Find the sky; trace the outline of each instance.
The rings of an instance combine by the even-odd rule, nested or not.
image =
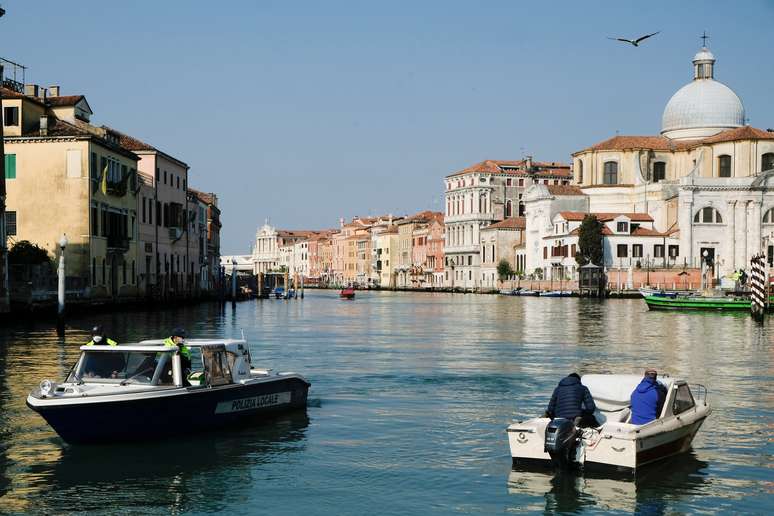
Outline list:
[[[691,58],[700,47],[702,31],[708,31],[708,45],[717,58],[715,78],[730,86],[742,99],[751,126],[774,128],[774,37],[774,1],[717,2],[593,2],[441,1],[339,2],[255,1],[185,2],[181,0],[116,2],[95,1],[3,0],[6,15],[0,19],[0,56],[28,66],[26,82],[61,86],[61,94],[85,94],[94,112],[92,123],[109,125],[139,138],[190,165],[190,186],[217,193],[223,221],[222,254],[248,254],[257,229],[265,220],[282,229],[336,228],[340,217],[411,213],[426,209],[443,210],[443,177],[485,159],[518,159],[531,154],[536,160],[569,162],[571,153],[617,134],[652,135],[660,132],[662,112],[671,95],[692,78]],[[606,39],[610,36],[634,37],[661,30],[638,48]]]

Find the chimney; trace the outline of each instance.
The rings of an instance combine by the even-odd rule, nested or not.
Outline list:
[[[49,96],[52,97],[56,97],[60,96],[60,86],[58,85],[52,85],[48,87],[49,92]]]
[[[47,136],[48,134],[48,116],[46,115],[41,115],[40,118],[40,131],[39,129],[40,136]]]
[[[38,85],[34,84],[25,84],[24,87],[24,94],[27,96],[37,97],[38,95]]]
[[[344,224],[344,219],[342,216],[339,221],[340,223],[340,227],[343,228]]]
[[[525,165],[527,171],[529,172],[532,168],[532,156],[526,156]]]
[[[44,101],[46,100],[47,94],[47,89],[42,87],[39,87],[38,90],[38,98],[39,98]]]

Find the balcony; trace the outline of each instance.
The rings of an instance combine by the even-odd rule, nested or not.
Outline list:
[[[173,242],[178,240],[182,237],[183,233],[183,229],[179,227],[170,227],[169,230],[169,237]]]
[[[129,249],[129,241],[128,237],[124,236],[107,236],[107,246],[108,250],[113,251],[119,251],[124,252]]]

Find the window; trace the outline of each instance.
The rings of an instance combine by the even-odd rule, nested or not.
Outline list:
[[[633,244],[632,247],[632,256],[635,258],[642,258],[643,256],[643,245],[641,244]]]
[[[770,208],[772,209],[767,210],[764,215],[763,218],[763,223],[766,224],[774,224],[774,208]]]
[[[167,172],[165,169],[163,172],[163,183],[166,184],[167,184]]]
[[[96,272],[97,267],[96,262],[96,258],[92,258],[92,271],[91,277],[93,286],[96,286],[97,283]]]
[[[157,226],[161,226],[162,224],[162,206],[160,201],[156,201],[156,222]]]
[[[582,184],[583,180],[583,161],[579,159],[578,164],[578,173],[577,182]]]
[[[549,248],[545,247],[543,249],[543,259],[547,259],[548,249]]]
[[[523,187],[524,185],[524,179],[519,179],[518,181],[518,185],[519,187]]]
[[[764,153],[761,158],[761,171],[771,170],[774,169],[774,153]]]
[[[512,216],[512,203],[511,199],[506,201],[505,210],[505,217],[507,218]]]
[[[654,257],[657,258],[663,258],[664,256],[664,245],[662,244],[658,244],[654,245]]]
[[[705,207],[696,212],[694,219],[694,223],[717,224],[722,223],[722,218],[720,214],[717,210],[712,207]]]
[[[731,157],[728,155],[722,155],[718,157],[718,172],[719,170],[718,177],[731,177]]]
[[[5,179],[16,179],[16,154],[5,154],[4,158],[5,160]]]
[[[678,415],[694,407],[695,403],[694,399],[687,384],[682,384],[677,389],[672,409],[674,415]]]
[[[512,180],[511,178],[507,178],[506,181],[506,186],[510,187],[511,185],[512,187]]]
[[[670,258],[675,259],[679,254],[679,245],[669,245],[668,248],[668,253]]]
[[[571,247],[570,251],[570,255],[571,257],[575,257],[576,255],[576,244],[572,244]]]
[[[617,247],[617,257],[622,258],[628,257],[628,246],[625,244],[618,244]]]
[[[15,106],[11,107],[5,107],[3,111],[4,126],[15,126],[19,125],[19,108]]]
[[[97,206],[91,206],[91,226],[92,224],[91,233],[94,236],[99,236],[99,210]]]
[[[180,178],[178,175],[176,178],[176,185],[177,189],[180,189]]]
[[[603,170],[603,184],[618,184],[618,162],[609,161],[604,163]]]
[[[105,285],[106,281],[106,262],[104,258],[103,257],[102,264],[102,285]]]
[[[666,179],[666,162],[655,162],[653,165],[653,182],[658,182],[662,181]]]
[[[97,156],[95,152],[91,152],[90,169],[90,179],[96,181],[98,178],[99,174]]]
[[[621,221],[617,222],[617,232],[622,233],[628,233],[629,231],[629,226],[628,222],[619,222]]]
[[[160,171],[158,167],[155,170],[155,180],[157,183],[160,179]]]
[[[6,217],[6,236],[13,236],[17,235],[17,215],[15,211],[6,211],[5,215]]]

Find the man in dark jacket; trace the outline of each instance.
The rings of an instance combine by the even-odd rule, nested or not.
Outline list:
[[[647,369],[641,382],[631,394],[631,423],[638,425],[649,423],[659,417],[667,394],[666,387],[657,381],[657,371],[654,369]]]
[[[596,409],[594,401],[588,388],[581,383],[580,376],[576,373],[572,373],[561,380],[558,385],[554,390],[546,412],[546,416],[552,418],[564,418],[572,420],[576,418],[581,418],[579,425],[580,427],[599,426],[593,414]]]

